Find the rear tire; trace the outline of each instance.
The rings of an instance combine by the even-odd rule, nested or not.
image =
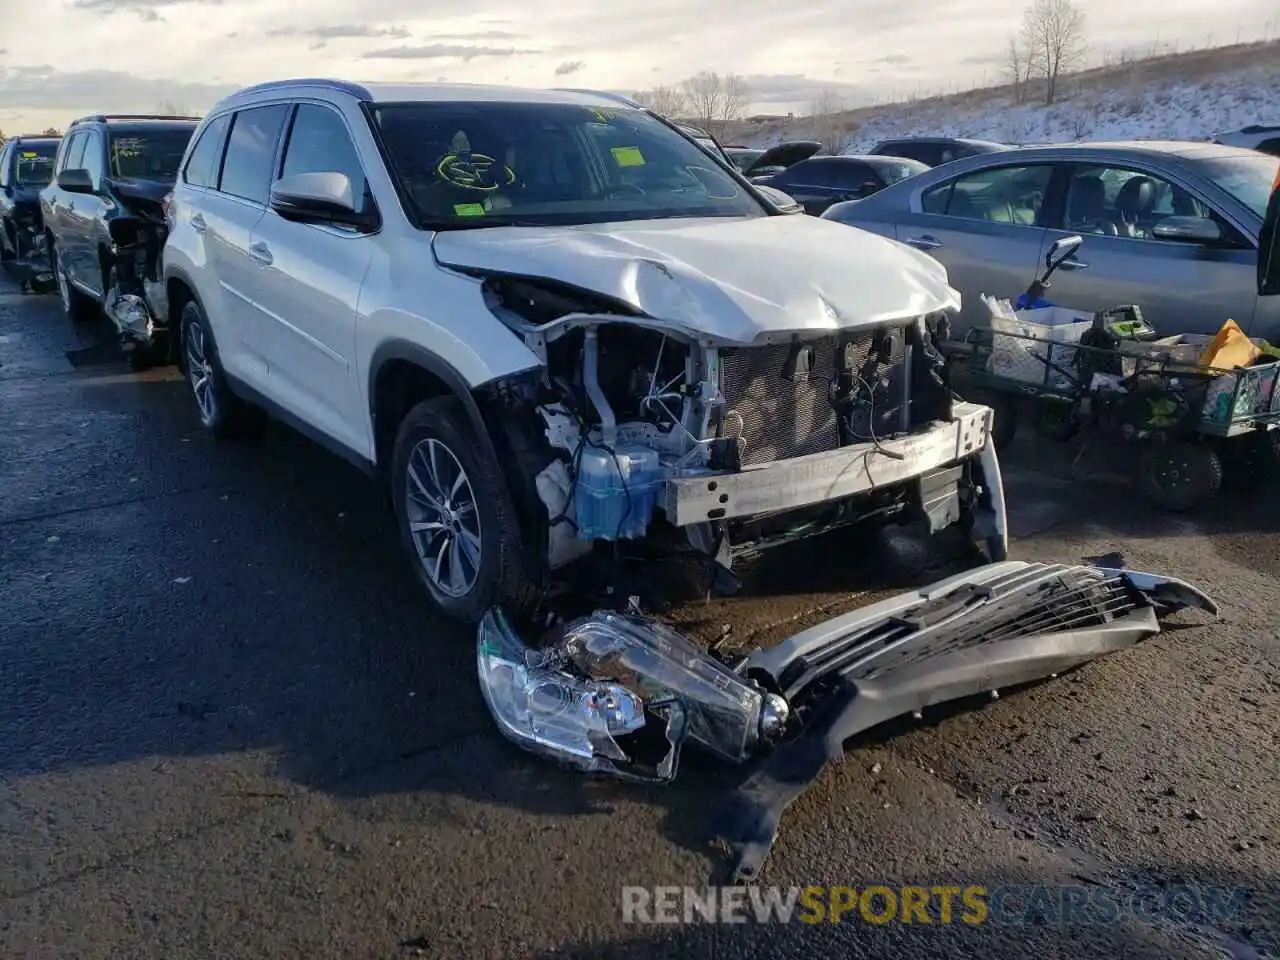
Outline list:
[[[193,300],[185,304],[180,320],[185,376],[195,398],[202,426],[210,433],[219,438],[253,436],[260,433],[265,421],[265,412],[237,396],[228,385],[207,319],[198,303]]]
[[[1033,428],[1038,435],[1046,439],[1062,442],[1068,441],[1078,432],[1080,424],[1076,417],[1076,407],[1074,403],[1041,399],[1034,403]]]
[[[524,546],[512,499],[499,464],[489,455],[473,429],[462,403],[452,396],[425,400],[412,408],[400,424],[393,450],[390,476],[393,505],[401,540],[416,576],[435,608],[449,619],[470,625],[479,622],[490,607],[500,606],[517,618],[534,612],[540,593],[527,577],[523,566]]]
[[[1139,484],[1144,494],[1161,509],[1172,512],[1185,512],[1197,508],[1218,494],[1222,486],[1224,473],[1222,463],[1216,451],[1210,445],[1181,441],[1147,444],[1140,453],[1138,464]]]

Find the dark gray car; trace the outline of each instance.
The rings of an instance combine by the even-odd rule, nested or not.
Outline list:
[[[1048,299],[1071,309],[1097,310],[1124,303],[1140,304],[1148,321],[1163,333],[1215,333],[1226,319],[1234,319],[1253,336],[1280,342],[1280,301],[1257,296],[1255,275],[1259,232],[1280,159],[1254,151],[1213,144],[1151,141],[1076,144],[1017,149],[963,159],[889,187],[865,199],[832,205],[823,217],[866,229],[925,250],[943,263],[965,302],[959,330],[986,316],[979,295],[1013,297],[1026,288],[1054,240],[1076,233],[1086,238],[1076,258],[1061,268]]]

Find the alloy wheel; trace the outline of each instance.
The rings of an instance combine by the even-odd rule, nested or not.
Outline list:
[[[216,419],[217,405],[214,389],[212,365],[208,358],[204,330],[202,324],[196,323],[189,325],[186,331],[186,361],[189,381],[201,413],[202,420],[207,426]]]
[[[429,437],[417,444],[409,455],[406,471],[406,512],[410,535],[425,573],[432,586],[447,596],[455,598],[465,596],[474,586],[479,576],[481,561],[481,526],[472,485],[458,458],[442,441]]]

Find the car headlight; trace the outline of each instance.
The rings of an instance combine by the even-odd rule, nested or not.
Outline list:
[[[478,635],[478,671],[484,699],[503,733],[521,746],[577,768],[651,780],[669,780],[675,775],[680,749],[687,737],[729,761],[740,762],[751,756],[759,745],[781,733],[789,714],[785,699],[755,686],[666,626],[641,617],[601,612],[568,623],[554,643],[536,650],[524,645],[501,610],[492,610],[483,618]]]

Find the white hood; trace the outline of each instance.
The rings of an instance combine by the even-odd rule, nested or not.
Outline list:
[[[960,295],[948,284],[945,268],[924,253],[866,231],[803,214],[743,219],[673,219],[565,227],[500,227],[439,232],[432,243],[437,260],[445,266],[555,280],[624,302],[645,314],[719,340],[741,343],[775,339],[794,333],[817,333],[903,320],[944,309],[959,309]]]

